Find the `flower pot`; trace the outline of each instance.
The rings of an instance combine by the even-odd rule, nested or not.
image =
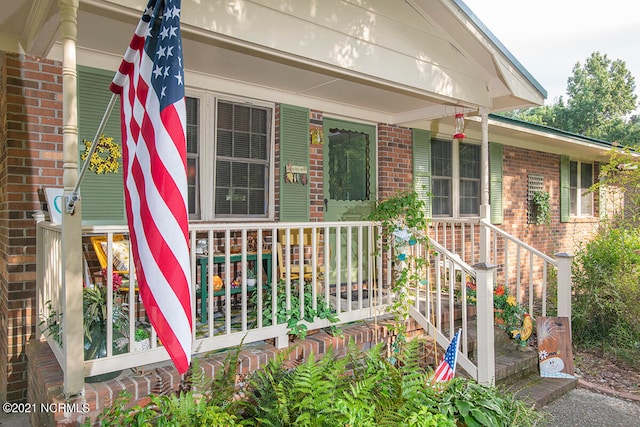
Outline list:
[[[498,328],[505,329],[506,327],[506,323],[503,317],[502,318],[503,310],[504,309],[494,309],[494,325],[500,327]]]
[[[133,351],[139,351],[146,350],[150,349],[150,342],[149,338],[145,338],[145,339],[138,341],[134,341],[133,346]]]
[[[252,278],[248,278],[247,281],[247,286],[252,287],[256,286],[257,280],[258,279]]]

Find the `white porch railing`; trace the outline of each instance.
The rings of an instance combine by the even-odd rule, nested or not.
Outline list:
[[[468,277],[475,277],[477,292],[477,380],[482,383],[494,384],[493,313],[493,290],[498,283],[504,285],[527,310],[532,317],[549,315],[571,318],[571,277],[572,255],[559,252],[554,259],[484,220],[463,220],[433,219],[430,225],[429,233],[436,253],[434,263],[436,284],[444,280],[449,288],[449,305],[453,304],[456,292],[452,290],[458,281],[457,293],[460,301],[466,301],[466,281]],[[464,304],[460,304],[462,311],[463,337],[467,318]],[[444,327],[452,337],[453,332],[452,321],[449,317],[449,325]],[[466,357],[464,349],[465,337],[462,352]],[[441,331],[438,325],[434,328]]]
[[[341,323],[365,319],[385,313],[391,298],[392,255],[382,253],[378,226],[370,222],[190,224],[194,354],[272,338],[280,348],[288,344],[288,327],[276,313],[310,302],[315,308],[318,301],[328,303],[335,311]],[[547,315],[550,284],[555,283],[551,278],[557,269],[558,285],[558,315],[570,317],[571,257],[562,255],[556,261],[484,221],[451,222],[433,221],[429,230],[433,241],[428,253],[430,263],[428,283],[415,283],[411,314],[442,347],[446,348],[461,318],[463,333],[459,363],[473,378],[485,383],[493,383],[493,280],[510,285],[521,303],[529,305],[531,314]],[[100,357],[83,361],[85,377],[170,360],[152,329],[149,349],[133,351],[136,326],[147,319],[139,299],[133,263],[129,260],[122,287],[116,292],[106,292],[107,319],[105,348]],[[37,308],[40,321],[57,320],[51,317],[52,310],[64,317],[61,303],[68,286],[63,281],[61,227],[42,221],[37,226]],[[90,286],[113,287],[113,263],[107,263],[104,275],[91,259],[92,251],[90,236],[100,236],[104,239],[105,259],[112,260],[114,256],[114,241],[128,234],[125,226],[88,227],[83,230],[85,251],[90,271],[86,279]],[[467,319],[474,315],[473,310],[477,310],[477,366],[469,356]],[[128,303],[126,330],[113,325],[113,308]],[[466,303],[466,281],[474,276],[477,284],[477,307],[469,307]],[[49,334],[47,339],[61,366],[66,366],[67,351]],[[317,320],[307,326],[312,329],[330,326],[327,320]],[[245,271],[257,270],[256,285],[250,284]],[[482,244],[487,247],[488,259],[480,260]],[[79,390],[64,390],[73,394]],[[297,285],[302,276],[303,286]]]
[[[338,324],[370,318],[385,313],[389,298],[389,283],[382,264],[382,255],[375,255],[377,226],[370,222],[311,223],[190,224],[193,322],[194,326],[194,353],[198,354],[251,342],[274,338],[277,346],[283,347],[288,344],[288,326],[277,314],[292,307],[328,303],[339,317]],[[85,276],[85,285],[113,289],[114,281],[124,280],[119,290],[105,293],[107,319],[105,347],[98,357],[82,361],[86,377],[168,360],[168,355],[152,329],[149,349],[133,351],[136,327],[148,321],[137,291],[136,277],[132,260],[125,266],[114,267],[114,263],[107,263],[102,274],[90,238],[100,236],[105,259],[112,260],[119,254],[113,244],[122,238],[128,246],[127,229],[123,226],[102,226],[83,228],[83,243],[89,271]],[[51,333],[56,327],[45,330],[50,321],[63,323],[62,297],[67,290],[62,275],[61,228],[43,221],[38,224],[37,310],[41,323],[39,331],[44,333],[61,366],[68,354]],[[124,304],[129,321],[114,325],[113,311]],[[330,326],[326,319],[307,323],[309,330]],[[257,272],[255,285],[250,283],[246,273],[250,268]],[[204,238],[205,246],[199,244]],[[54,312],[62,316],[51,316]]]

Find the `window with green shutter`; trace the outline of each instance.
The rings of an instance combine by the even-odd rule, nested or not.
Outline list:
[[[112,224],[126,224],[124,204],[122,160],[119,166],[117,173],[99,174],[87,169],[80,189],[83,223],[91,225]],[[111,96],[109,88],[114,75],[113,71],[108,71],[87,67],[78,66],[78,138],[79,158],[80,166],[83,162],[80,158],[85,149],[84,140],[92,141],[99,125]],[[110,137],[122,147],[119,102],[117,102],[104,129],[104,136]]]
[[[304,167],[309,168],[309,109],[281,104],[280,111],[280,221],[308,222],[310,218],[310,192],[309,185],[304,185],[300,182],[286,182],[286,166]]]

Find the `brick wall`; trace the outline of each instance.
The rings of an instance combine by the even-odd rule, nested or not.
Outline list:
[[[324,135],[324,144],[311,144],[310,147],[310,156],[308,180],[308,185],[310,185],[310,221],[322,221],[324,218],[324,192],[323,169],[323,147],[328,141],[328,135]],[[323,117],[322,112],[310,110],[310,130],[317,130],[322,131]]]
[[[589,239],[598,222],[598,204],[596,199],[595,208],[595,216],[587,218],[571,218],[570,222],[560,223],[560,156],[526,149],[504,146],[503,173],[504,198],[503,202],[504,214],[504,223],[501,228],[545,253],[552,255],[559,252],[574,252],[576,243]],[[551,225],[527,224],[527,187],[528,183],[527,179],[529,174],[535,174],[544,176],[544,190],[550,193],[551,211]],[[596,175],[599,169],[596,164]]]
[[[378,124],[378,198],[384,199],[402,191],[412,188],[413,184],[412,145],[412,134],[411,129],[385,124]]]
[[[27,374],[26,343],[34,336],[36,320],[35,305],[35,223],[32,217],[35,212],[41,209],[42,188],[50,186],[62,186],[62,86],[61,65],[55,62],[33,57],[3,53],[3,96],[0,109],[4,112],[0,174],[0,290],[0,362],[0,398],[5,394],[8,401],[26,400],[27,394]]]

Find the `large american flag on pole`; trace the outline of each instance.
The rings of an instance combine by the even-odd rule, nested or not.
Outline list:
[[[120,95],[123,153],[125,203],[133,256],[141,298],[148,316],[160,339],[180,373],[185,373],[190,364],[192,344],[192,320],[188,236],[186,153],[184,78],[180,24],[180,0],[150,0],[111,85],[112,92]]]

